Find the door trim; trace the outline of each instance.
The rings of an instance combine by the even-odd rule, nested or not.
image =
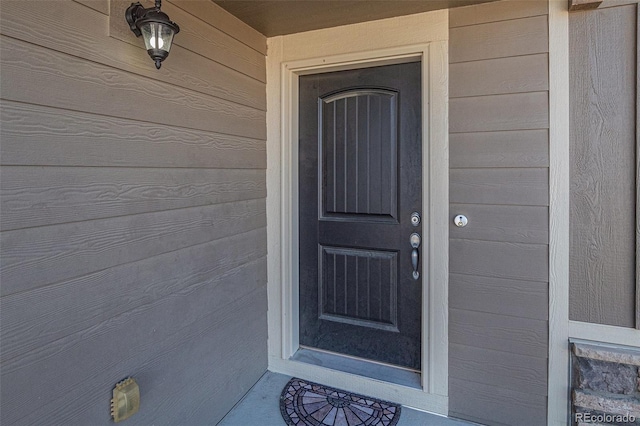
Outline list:
[[[448,225],[449,218],[448,185],[448,10],[369,23],[372,27],[410,20],[410,25],[396,25],[395,30],[403,40],[420,40],[423,44],[397,46],[342,54],[340,50],[354,48],[346,45],[341,49],[332,45],[325,56],[297,59],[300,55],[327,50],[325,45],[314,50],[314,43],[323,43],[319,32],[338,32],[331,37],[340,40],[340,32],[365,28],[362,24],[268,39],[269,50],[267,61],[267,162],[267,229],[269,249],[268,271],[269,370],[291,375],[445,415],[448,411]],[[298,79],[300,75],[416,61],[422,61],[422,88],[423,118],[423,191],[424,233],[429,236],[422,264],[423,289],[422,342],[422,389],[416,389],[290,360],[298,348],[298,175]],[[369,29],[366,46],[389,43],[388,32]],[[402,36],[402,32],[410,32],[414,37]],[[294,53],[285,53],[285,47]]]

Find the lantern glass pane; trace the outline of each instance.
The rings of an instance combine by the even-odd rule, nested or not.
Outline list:
[[[174,31],[168,26],[164,25],[160,25],[159,32],[159,39],[161,40],[161,44],[160,48],[169,52],[171,47],[174,35]]]
[[[140,26],[140,28],[145,44],[147,50],[153,49],[156,47],[152,45],[153,41],[154,31],[155,33],[155,26],[158,24],[152,23],[146,23]]]
[[[160,23],[153,22],[143,24],[140,28],[144,39],[145,45],[147,50],[158,49],[168,52],[171,46],[174,34],[173,30],[169,27]]]

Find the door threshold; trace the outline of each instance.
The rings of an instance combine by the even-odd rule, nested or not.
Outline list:
[[[404,368],[339,354],[305,347],[301,347],[290,359],[291,360],[353,374],[408,387],[421,390],[421,376],[419,372]]]

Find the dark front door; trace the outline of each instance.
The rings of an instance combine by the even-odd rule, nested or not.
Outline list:
[[[411,223],[412,212],[422,214],[421,85],[421,63],[408,63],[378,67],[303,76],[299,78],[299,131],[300,339],[301,345],[420,370],[422,276],[415,280],[410,237],[414,232],[422,235],[422,225]]]

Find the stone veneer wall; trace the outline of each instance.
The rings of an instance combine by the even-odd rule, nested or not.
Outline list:
[[[640,424],[640,350],[627,347],[616,347],[591,343],[572,342],[572,417],[574,425],[593,425],[595,419],[595,424],[620,425]],[[618,416],[628,416],[622,419]],[[585,418],[591,416],[590,421]]]

